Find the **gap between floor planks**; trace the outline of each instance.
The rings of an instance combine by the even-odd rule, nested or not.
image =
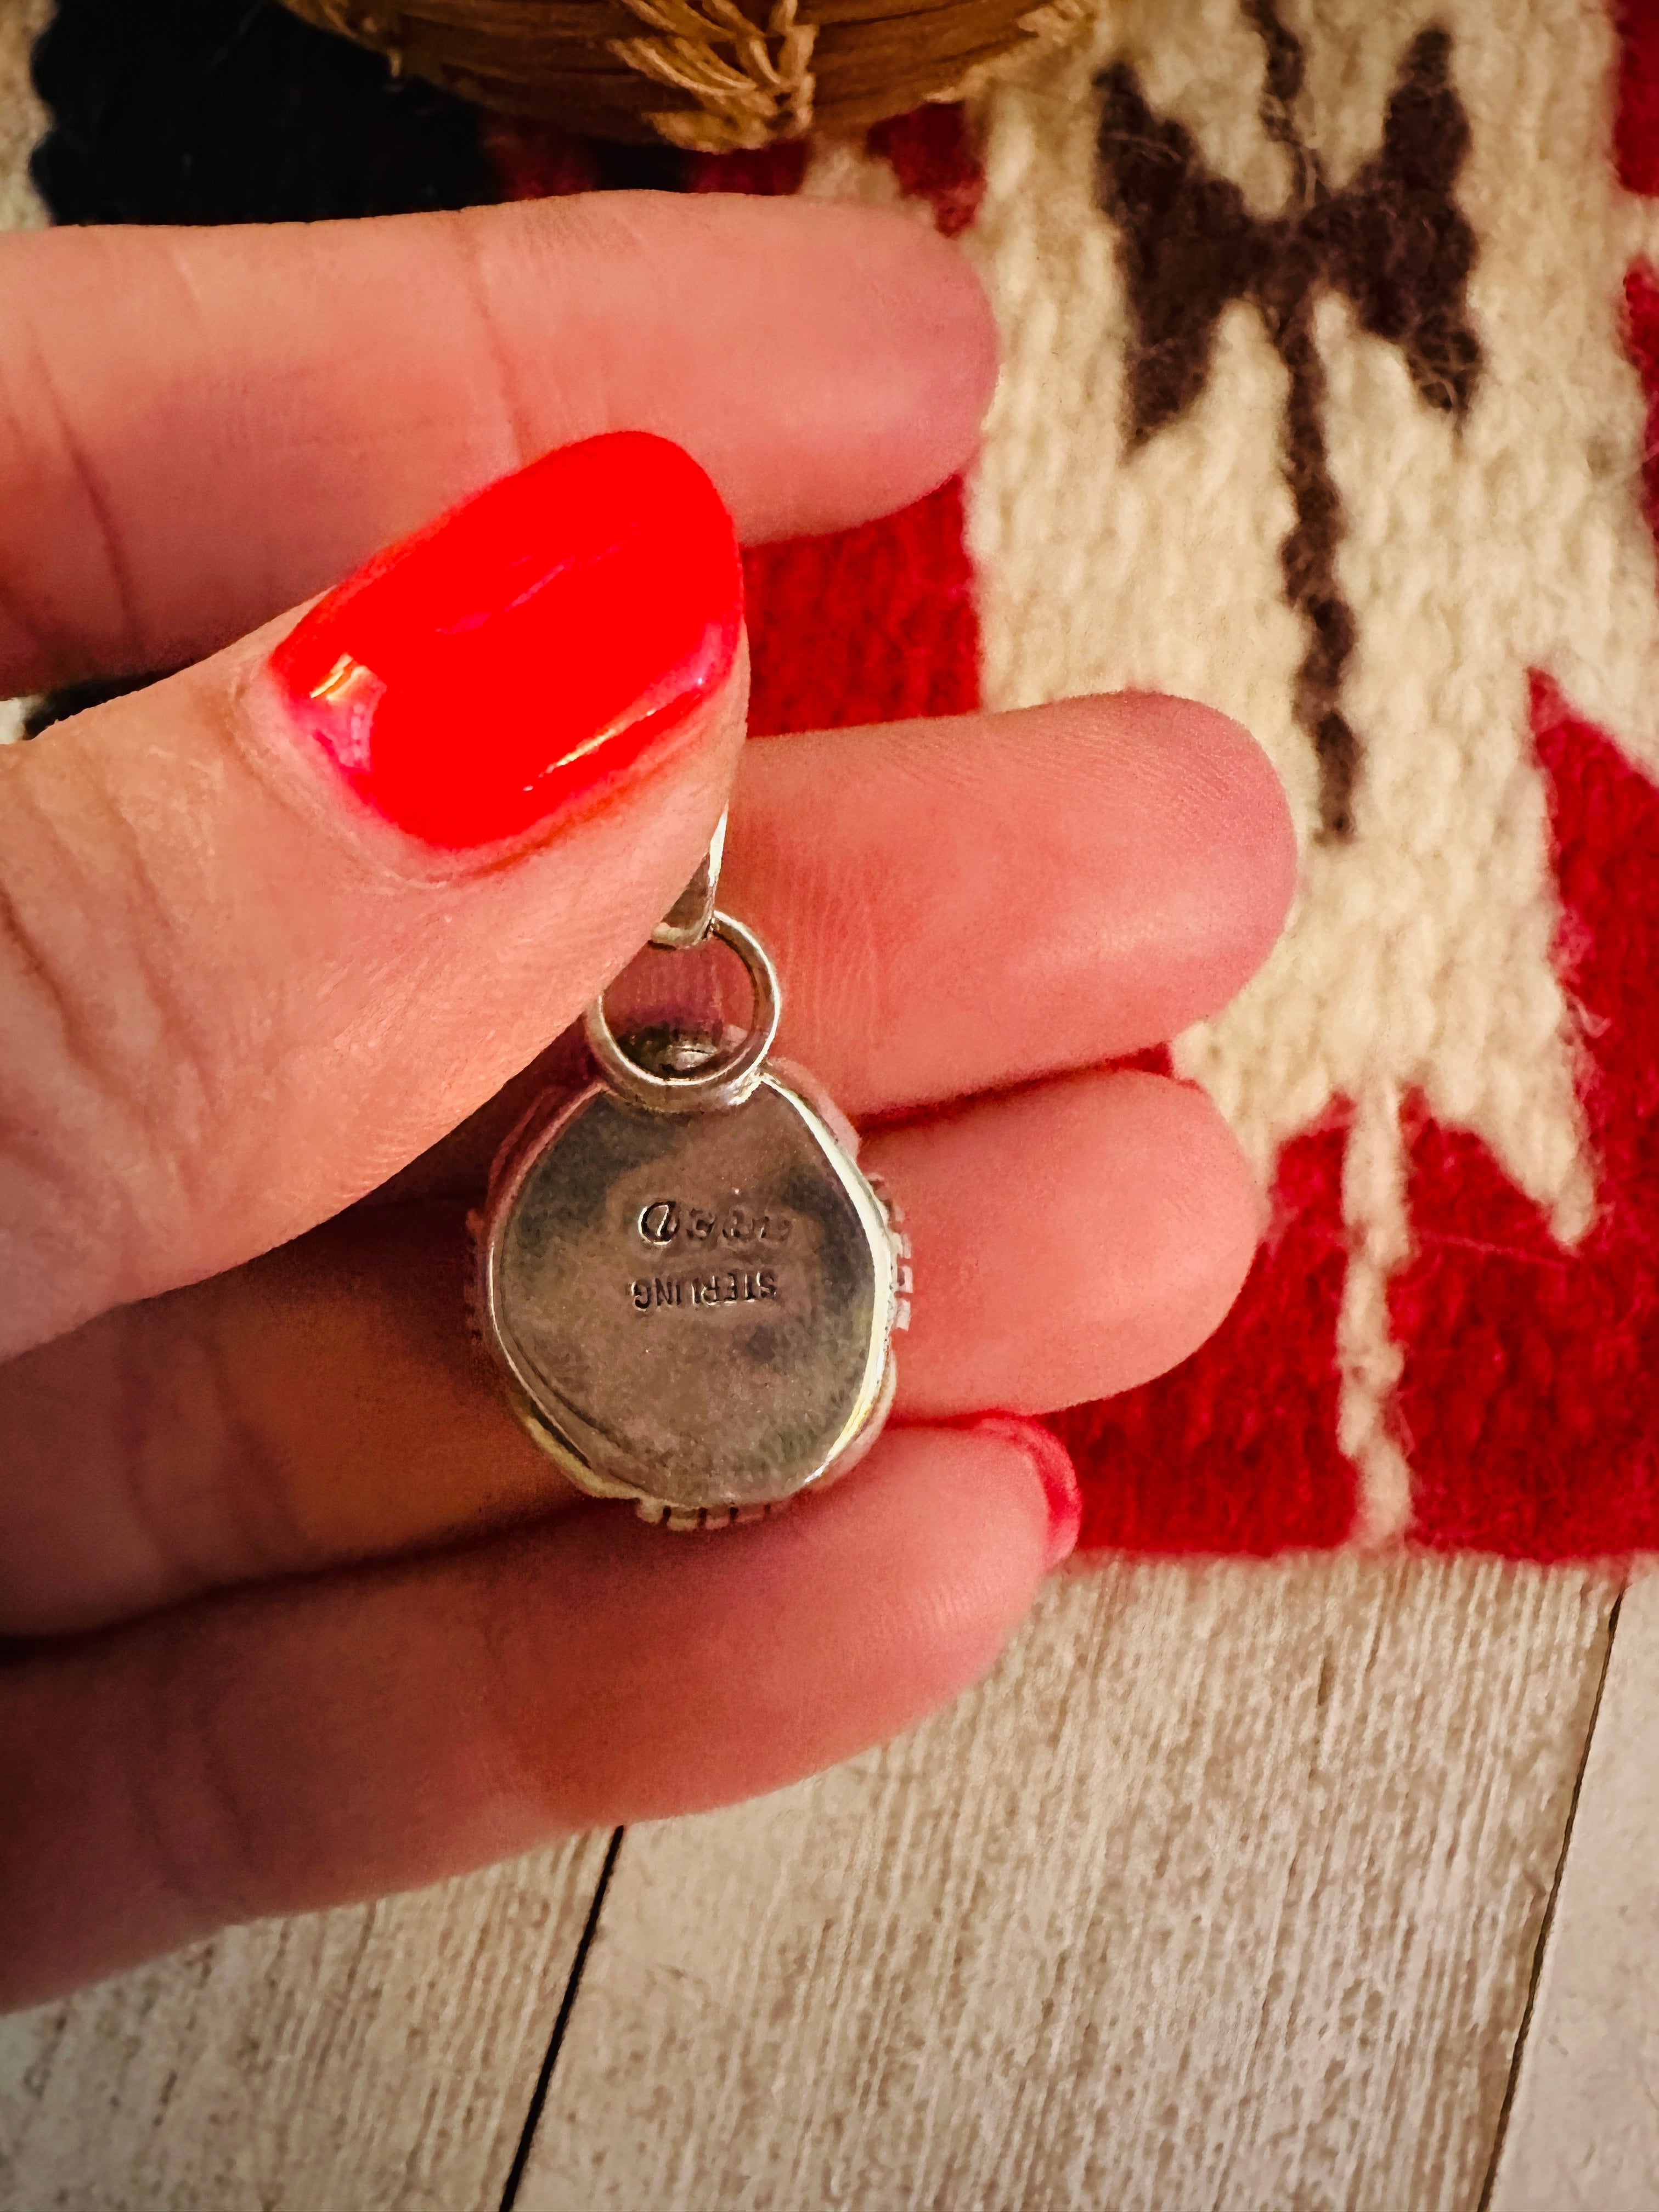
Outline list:
[[[1620,1605],[1599,1710],[1588,1746],[1575,1811],[1513,2075],[1513,2089],[1488,2191],[1489,2212],[1650,2212],[1659,2199],[1659,1583],[1650,1570],[1633,1578]]]
[[[1612,1582],[1466,1561],[1331,1561],[1285,1568],[1121,1565],[1061,1583],[994,1682],[910,1739],[761,1805],[629,1835],[526,2172],[518,2212],[769,2212],[851,2206],[1258,2212],[1261,2205],[1472,2209],[1481,2191],[1602,1661]]]
[[[7,2212],[495,2212],[605,1860],[609,1838],[597,1834],[427,1892],[341,1911],[246,1926],[68,2000],[0,2023],[0,2205]]]
[[[1154,2208],[1472,2207],[1486,2164],[1601,1662],[1613,1585],[1588,1575],[1460,1562],[1332,1560],[1283,1567],[1115,1564],[1055,1584],[1015,1650],[984,1686],[907,1741],[754,1807],[631,1833],[623,1850],[526,2168],[517,2212],[747,2212],[747,2207]],[[449,2212],[498,2203],[608,1845],[599,1836],[418,1898],[246,1930],[0,2028],[0,2207],[154,2212]]]

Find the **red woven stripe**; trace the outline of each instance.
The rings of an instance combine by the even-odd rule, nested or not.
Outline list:
[[[961,486],[955,481],[895,516],[837,535],[754,550],[745,558],[753,676],[750,726],[756,735],[970,710],[979,701],[979,641],[972,574],[963,545]]]
[[[933,208],[936,227],[946,238],[957,236],[975,222],[985,195],[986,179],[963,107],[958,105],[932,105],[875,125],[867,135],[868,151],[889,162],[904,194],[927,200]]]
[[[1557,963],[1584,1016],[1585,1055],[1583,1094],[1598,1173],[1599,1219],[1577,1253],[1562,1251],[1536,1208],[1511,1186],[1477,1138],[1423,1123],[1415,1133],[1409,1193],[1418,1255],[1393,1285],[1393,1324],[1407,1357],[1398,1404],[1414,1468],[1420,1535],[1437,1547],[1469,1547],[1533,1559],[1608,1553],[1659,1546],[1659,793],[1595,726],[1573,715],[1546,679],[1534,678],[1534,716],[1540,759],[1550,780],[1563,922]]]
[[[1336,1447],[1337,1387],[1335,1333],[1346,1261],[1340,1199],[1346,1127],[1336,1121],[1286,1146],[1276,1176],[1274,1225],[1238,1304],[1214,1339],[1171,1375],[1110,1401],[1073,1410],[1053,1424],[1078,1459],[1085,1492],[1083,1546],[1167,1553],[1249,1553],[1336,1546],[1351,1533],[1356,1504],[1354,1470]]]
[[[1659,194],[1659,0],[1621,0],[1617,10],[1621,50],[1615,129],[1616,161],[1620,180],[1629,190],[1647,195]]]

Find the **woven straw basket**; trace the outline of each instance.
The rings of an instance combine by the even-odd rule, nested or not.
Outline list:
[[[288,0],[299,15],[390,54],[395,64],[480,104],[552,120],[580,132],[638,143],[659,138],[696,151],[723,153],[818,131],[854,131],[930,100],[957,96],[1030,41],[1060,37],[1083,17],[1088,0],[951,0],[907,6],[906,0]]]

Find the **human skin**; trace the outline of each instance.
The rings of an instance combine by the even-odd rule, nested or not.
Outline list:
[[[866,210],[622,197],[270,233],[68,233],[0,240],[0,690],[194,660],[183,672],[0,757],[0,1998],[21,2004],[251,1914],[312,1907],[431,1881],[574,1827],[688,1810],[775,1788],[903,1729],[985,1670],[1077,1532],[1075,1485],[1036,1415],[1139,1382],[1185,1357],[1226,1312],[1255,1249],[1261,1199],[1214,1109],[1192,1087],[1108,1066],[1220,1007],[1272,945],[1293,884],[1291,834],[1273,771],[1246,733],[1200,706],[1132,696],[743,745],[744,656],[627,767],[494,842],[450,843],[377,812],[299,720],[271,668],[307,597],[481,486],[556,447],[619,428],[653,429],[696,456],[747,538],[847,526],[916,497],[969,459],[995,367],[988,313],[962,261],[908,222]],[[515,1425],[465,1326],[465,1212],[526,1097],[575,1079],[568,1027],[686,882],[728,797],[732,821],[721,898],[771,945],[787,985],[781,1051],[825,1082],[907,1212],[919,1290],[891,1425],[854,1474],[769,1522],[696,1540],[671,1537],[569,1492]]]

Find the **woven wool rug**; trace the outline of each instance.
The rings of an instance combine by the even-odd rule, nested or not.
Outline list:
[[[1267,969],[1223,1017],[1176,1042],[1173,1066],[1212,1091],[1275,1195],[1273,1230],[1238,1308],[1210,1346],[1166,1378],[1059,1423],[1085,1471],[1088,1544],[1158,1552],[1240,1552],[1406,1543],[1546,1559],[1659,1549],[1659,0],[1107,0],[1085,32],[963,107],[932,107],[845,143],[719,158],[598,147],[492,120],[246,0],[62,0],[35,66],[52,123],[33,174],[58,220],[222,221],[361,213],[609,186],[799,193],[896,204],[958,240],[988,284],[1004,330],[1005,371],[975,475],[878,526],[750,556],[756,732],[998,707],[1131,684],[1186,692],[1235,713],[1269,748],[1291,795],[1305,852],[1297,912]]]

